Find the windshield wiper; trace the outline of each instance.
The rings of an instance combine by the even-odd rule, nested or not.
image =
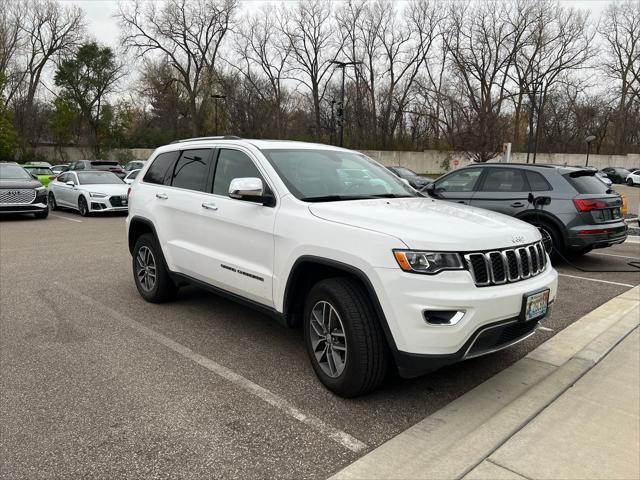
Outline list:
[[[386,193],[384,194],[379,194],[371,195],[371,198],[412,198],[418,195],[395,194],[391,193]]]

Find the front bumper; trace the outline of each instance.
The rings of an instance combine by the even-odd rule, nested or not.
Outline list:
[[[487,287],[476,287],[469,272],[465,270],[444,272],[433,276],[406,273],[398,269],[376,269],[374,285],[394,343],[394,354],[401,374],[407,375],[410,370],[419,370],[423,373],[448,363],[488,353],[495,348],[504,348],[532,332],[525,332],[521,335],[503,337],[487,348],[473,349],[474,344],[484,330],[491,326],[516,325],[510,330],[518,330],[519,318],[522,310],[524,296],[548,288],[550,304],[555,300],[557,289],[557,273],[548,262],[546,269],[536,276],[522,281]],[[433,325],[426,322],[423,315],[424,310],[448,310],[465,311],[462,317],[455,325]],[[417,358],[418,368],[414,369]]]
[[[10,214],[33,213],[38,213],[48,210],[48,205],[46,201],[46,197],[41,198],[36,198],[34,203],[27,204],[10,204],[4,203],[0,204],[0,214]]]
[[[89,210],[91,212],[128,212],[128,201],[126,205],[122,205],[123,198],[115,195],[110,197],[90,197]]]

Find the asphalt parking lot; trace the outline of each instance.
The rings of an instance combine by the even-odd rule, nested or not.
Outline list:
[[[565,264],[555,265],[561,275],[558,298],[552,312],[536,335],[512,349],[455,365],[415,380],[390,379],[378,392],[350,401],[333,396],[317,382],[305,353],[300,330],[286,330],[263,315],[193,287],[183,289],[176,302],[162,305],[147,304],[140,298],[133,284],[123,216],[83,218],[71,212],[55,212],[46,221],[20,217],[0,220],[0,475],[5,478],[77,477],[238,478],[326,478],[371,449],[414,424],[525,355],[536,346],[604,302],[640,283],[640,273],[587,273]],[[576,265],[586,269],[626,269],[629,261],[640,260],[640,243],[627,243],[584,256]]]

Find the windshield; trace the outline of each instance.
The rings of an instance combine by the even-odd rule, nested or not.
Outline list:
[[[0,165],[0,179],[32,179],[28,172],[21,167],[16,165]]]
[[[25,167],[26,170],[35,175],[54,175],[53,171],[51,169],[43,167]]]
[[[110,172],[79,172],[77,173],[80,184],[123,184],[124,182],[118,177],[114,174]]]
[[[417,196],[417,193],[403,183],[393,174],[384,167],[364,155],[354,152],[334,150],[288,149],[263,149],[263,153],[291,192],[296,198],[306,201],[327,201],[350,200],[366,198],[388,198]]]

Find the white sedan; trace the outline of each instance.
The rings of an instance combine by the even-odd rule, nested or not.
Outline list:
[[[52,210],[62,207],[72,208],[79,211],[80,215],[85,216],[93,212],[128,211],[128,190],[129,186],[113,173],[108,171],[70,171],[62,174],[49,183],[48,203]]]
[[[629,186],[640,185],[640,170],[633,170],[626,178],[626,182]]]

